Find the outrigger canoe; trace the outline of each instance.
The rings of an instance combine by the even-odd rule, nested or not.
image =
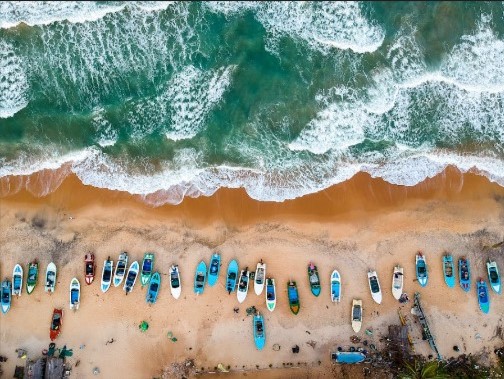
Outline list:
[[[74,277],[71,281],[70,286],[69,296],[70,304],[70,309],[73,310],[77,310],[79,309],[80,301],[80,283],[77,278]]]
[[[490,304],[490,300],[487,285],[485,281],[481,279],[479,279],[476,284],[477,288],[477,293],[479,306],[482,312],[486,314],[489,313]]]
[[[339,272],[336,270],[334,270],[331,275],[331,301],[334,302],[338,302],[338,304],[341,300],[341,278]]]
[[[95,257],[93,253],[87,253],[85,256],[85,280],[86,284],[90,285],[93,281],[94,280],[96,267],[95,262]]]
[[[63,318],[63,310],[61,309],[56,309],[56,307],[53,311],[50,328],[50,340],[53,341],[58,337],[61,331],[62,324]]]
[[[253,316],[253,330],[254,340],[256,347],[258,350],[262,350],[264,348],[265,344],[266,336],[265,331],[264,318],[259,312],[255,312],[257,313]]]
[[[229,264],[228,266],[226,280],[226,291],[227,291],[229,295],[230,293],[235,291],[237,282],[238,280],[238,275],[239,269],[238,264],[236,260],[232,260]]]
[[[257,296],[261,295],[264,289],[266,270],[266,266],[265,262],[264,264],[262,258],[261,260],[257,265],[255,273],[254,284],[254,290]]]
[[[136,282],[139,273],[140,267],[138,261],[133,261],[130,265],[126,275],[125,284],[124,282],[123,290],[125,291],[126,295],[132,291]]]
[[[141,285],[142,287],[149,283],[154,267],[154,254],[152,253],[145,253],[143,258],[141,271],[140,278]]]
[[[178,265],[172,265],[170,268],[170,283],[171,293],[174,298],[177,299],[180,297],[181,291],[181,285],[180,274],[179,270]]]
[[[211,258],[210,263],[210,265],[208,271],[208,284],[209,286],[213,286],[217,283],[220,270],[220,266],[221,260],[220,254],[216,253],[214,253]]]
[[[310,262],[307,269],[309,282],[311,291],[314,296],[319,296],[321,291],[320,277],[319,276],[317,266],[316,266],[311,262]]]
[[[275,309],[276,305],[276,293],[275,280],[272,278],[267,278],[266,281],[266,304],[269,311],[273,311]]]
[[[128,252],[124,252],[120,254],[116,265],[113,279],[113,283],[115,287],[118,287],[122,282],[126,273],[127,266],[128,262]]]
[[[470,274],[470,267],[469,260],[463,257],[459,259],[459,283],[461,287],[464,291],[469,292],[471,284],[470,279],[471,275]]]
[[[4,280],[1,284],[1,290],[0,299],[1,309],[2,313],[6,313],[10,310],[12,298],[11,289],[11,282],[8,280]]]
[[[352,303],[352,315],[351,319],[352,329],[357,333],[359,332],[362,326],[362,300],[360,300],[354,299]]]
[[[381,289],[376,271],[370,271],[372,270],[368,271],[368,278],[369,286],[371,293],[373,299],[376,303],[381,304],[382,298],[382,294]]]
[[[102,269],[101,288],[102,292],[105,293],[110,287],[112,279],[113,267],[113,262],[110,258],[110,255],[104,262],[103,271]]]
[[[404,274],[402,266],[396,265],[394,268],[392,282],[392,293],[393,297],[397,300],[399,300],[403,292],[404,278]]]
[[[55,264],[53,262],[49,263],[46,270],[45,283],[45,292],[54,293],[55,289],[57,273],[57,269]]]
[[[39,265],[37,261],[35,259],[33,262],[29,263],[28,268],[28,270],[26,288],[28,294],[31,294],[35,288],[38,280]]]
[[[486,265],[487,265],[488,278],[489,278],[490,285],[494,292],[495,292],[500,295],[501,289],[501,281],[497,264],[495,261],[491,261],[489,260]]]
[[[416,255],[416,273],[417,279],[420,285],[420,286],[424,287],[427,285],[428,279],[428,271],[425,256],[420,252],[419,251]]]
[[[443,256],[443,273],[445,282],[447,286],[451,288],[455,287],[455,281],[456,283],[455,274],[455,270],[453,261],[453,257],[449,254],[447,254]]]
[[[194,282],[194,292],[197,294],[202,294],[204,291],[205,284],[206,280],[207,268],[205,261],[201,261],[198,265],[196,270]]]
[[[146,298],[146,302],[149,304],[154,304],[156,303],[160,287],[161,287],[161,278],[159,273],[155,271],[152,275],[148,286]]]
[[[295,281],[291,281],[287,283],[288,294],[289,306],[291,311],[294,315],[298,315],[300,308],[300,304],[298,292],[296,283]]]
[[[243,303],[245,300],[248,292],[249,284],[249,274],[248,267],[246,267],[245,270],[242,270],[240,275],[237,292],[237,298],[239,303]]]
[[[22,265],[16,264],[13,270],[12,287],[12,295],[15,296],[21,296],[23,284],[23,270],[21,266]]]

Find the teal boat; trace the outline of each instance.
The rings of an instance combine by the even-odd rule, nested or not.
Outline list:
[[[425,256],[420,252],[418,252],[416,256],[416,271],[417,279],[419,283],[422,287],[426,287],[428,280],[428,271]]]
[[[453,261],[453,257],[449,254],[447,254],[443,256],[443,271],[445,283],[446,283],[448,287],[453,288],[454,288],[456,283],[455,276],[455,269]]]
[[[208,285],[210,286],[214,286],[217,282],[220,270],[220,265],[221,259],[220,254],[216,253],[214,254],[213,254],[210,261],[210,265],[208,271]]]
[[[26,288],[28,294],[31,294],[36,286],[38,279],[39,266],[37,261],[35,260],[28,265],[28,270]]]
[[[206,282],[207,267],[204,261],[202,261],[198,264],[195,275],[194,288],[194,292],[198,294],[202,294],[204,292],[205,280]]]
[[[254,315],[253,320],[253,330],[254,340],[256,347],[258,350],[262,350],[264,348],[265,344],[266,336],[265,332],[264,317],[258,312]]]
[[[144,256],[141,269],[140,278],[141,285],[142,287],[149,283],[153,270],[154,266],[154,254],[152,253],[145,253]]]
[[[239,267],[237,262],[236,260],[232,260],[229,264],[228,266],[226,280],[226,291],[227,291],[229,295],[230,293],[235,291],[238,278]]]
[[[470,267],[469,260],[464,258],[460,258],[459,261],[459,282],[461,287],[464,291],[469,292],[470,290]]]
[[[155,304],[157,300],[158,295],[161,284],[161,278],[159,273],[157,272],[156,272],[152,274],[149,284],[147,292],[146,301],[149,304]]]
[[[289,306],[293,314],[296,315],[299,313],[300,307],[300,303],[298,293],[297,286],[295,281],[290,281],[288,284],[288,294]]]
[[[336,362],[336,363],[345,364],[355,364],[363,362],[366,358],[366,356],[361,352],[335,352],[337,353],[332,353],[331,356],[332,360]]]
[[[479,279],[476,284],[477,288],[477,293],[479,306],[482,312],[486,314],[489,313],[490,305],[490,300],[489,296],[488,287],[486,283],[483,279]]]
[[[311,261],[308,266],[308,271],[307,269],[309,282],[312,294],[315,296],[319,296],[321,291],[321,287],[320,280],[317,267]]]
[[[0,296],[1,312],[5,314],[10,310],[12,297],[11,294],[11,282],[8,280],[4,280],[1,284],[1,292]]]

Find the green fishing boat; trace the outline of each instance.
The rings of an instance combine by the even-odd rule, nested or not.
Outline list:
[[[39,270],[38,262],[36,260],[30,263],[29,262],[28,268],[27,283],[26,287],[28,295],[29,294],[31,294],[36,286],[38,278],[38,274]]]
[[[142,287],[149,283],[151,276],[153,272],[154,264],[154,254],[152,253],[145,253],[144,256],[141,269],[140,281]]]
[[[290,281],[288,284],[288,293],[289,305],[290,309],[294,315],[297,315],[300,309],[300,305],[298,293],[297,286],[295,281]]]

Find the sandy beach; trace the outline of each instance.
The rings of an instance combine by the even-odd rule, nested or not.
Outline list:
[[[49,343],[49,326],[53,307],[61,307],[65,310],[62,332],[56,343],[73,349],[75,355],[67,360],[72,366],[72,377],[91,378],[96,366],[103,378],[145,378],[160,377],[164,368],[191,358],[199,371],[210,372],[220,363],[231,368],[231,373],[218,375],[224,377],[247,377],[333,377],[335,368],[330,364],[330,352],[341,346],[350,346],[350,311],[352,298],[361,298],[364,304],[363,328],[357,335],[380,348],[389,324],[399,324],[398,309],[407,317],[416,352],[427,356],[432,353],[410,311],[412,303],[401,305],[391,295],[391,281],[394,264],[403,265],[405,275],[405,290],[410,296],[419,291],[442,357],[456,356],[452,346],[459,345],[461,354],[488,352],[501,345],[504,308],[502,297],[491,292],[491,309],[488,316],[479,311],[474,286],[477,277],[486,278],[485,260],[492,258],[504,269],[502,249],[488,248],[504,240],[504,189],[475,174],[462,174],[453,167],[413,187],[395,186],[362,174],[319,193],[283,203],[258,202],[249,198],[243,190],[221,190],[209,198],[186,198],[181,205],[154,208],[127,194],[83,186],[75,176],[65,178],[57,190],[41,198],[32,194],[43,192],[49,172],[0,180],[0,278],[11,278],[14,263],[25,266],[33,259],[39,259],[42,273],[51,260],[58,266],[58,283],[54,295],[45,294],[41,277],[33,294],[14,299],[11,310],[0,318],[0,354],[9,358],[2,366],[7,376],[12,375],[15,365],[25,365],[16,355],[15,348],[27,348],[29,357],[36,357]],[[84,254],[90,250],[96,254],[98,276],[108,255],[115,261],[121,251],[127,251],[132,259],[141,260],[145,251],[156,253],[155,269],[162,274],[162,286],[157,304],[149,307],[145,301],[145,290],[138,285],[127,298],[121,288],[112,288],[104,295],[99,288],[99,279],[89,286],[83,284]],[[275,312],[267,312],[263,295],[258,298],[251,289],[244,304],[238,304],[235,294],[228,295],[224,288],[227,263],[236,258],[241,268],[254,268],[261,258],[267,263],[267,275],[276,278],[278,298]],[[464,255],[472,261],[473,289],[467,294],[459,287],[448,289],[442,276],[442,256],[447,250],[457,259]],[[196,264],[203,259],[208,263],[213,251],[221,253],[223,263],[218,285],[206,288],[202,297],[193,293],[193,280]],[[251,320],[244,311],[253,304],[265,315],[267,339],[264,351],[257,351],[253,342]],[[429,284],[422,289],[415,280],[414,258],[418,249],[425,253],[429,267]],[[80,310],[73,312],[68,309],[68,286],[73,275],[80,279],[83,287]],[[180,266],[182,279],[182,297],[177,301],[170,295],[168,269],[173,262]],[[309,260],[317,264],[322,281],[322,294],[317,298],[310,293],[306,271]],[[298,282],[301,310],[297,316],[290,314],[285,285],[290,278]],[[336,305],[330,301],[329,278],[333,269],[338,269],[343,279],[342,302]],[[383,294],[381,306],[371,300],[366,274],[369,268],[378,272]],[[138,325],[144,319],[150,326],[146,333],[139,332]],[[178,341],[173,342],[166,336],[171,331]],[[300,346],[299,354],[292,354],[291,347]],[[301,368],[284,369],[286,362]],[[373,332],[372,337],[365,334],[366,328]],[[279,351],[272,350],[275,343],[281,347]]]

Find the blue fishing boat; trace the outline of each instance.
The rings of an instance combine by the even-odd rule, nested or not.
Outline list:
[[[470,269],[469,260],[464,258],[459,258],[459,282],[461,287],[464,291],[469,292],[471,284],[470,279]]]
[[[477,293],[479,306],[482,312],[486,314],[489,313],[490,304],[490,300],[487,285],[485,281],[481,279],[480,278],[477,282]]]
[[[366,358],[366,356],[361,352],[336,352],[331,354],[331,359],[337,363],[344,364],[355,364],[363,362]]]
[[[4,280],[1,285],[1,294],[0,296],[1,310],[4,314],[8,312],[10,308],[11,304],[11,282],[8,280]]]
[[[238,278],[238,274],[239,268],[238,264],[236,260],[232,260],[229,264],[228,266],[227,273],[226,285],[226,289],[229,294],[235,291]]]
[[[254,339],[256,347],[258,350],[262,350],[264,348],[265,344],[266,337],[265,330],[264,319],[262,315],[258,312],[254,315],[253,320],[253,331]]]
[[[161,284],[161,278],[159,273],[157,272],[156,272],[152,274],[148,287],[146,298],[146,302],[149,304],[155,304],[157,300],[157,298]]]
[[[421,252],[418,252],[416,256],[416,273],[417,279],[419,283],[422,287],[426,287],[428,280],[428,271],[425,257],[424,256]]]
[[[194,284],[194,292],[198,294],[202,294],[204,292],[205,280],[206,282],[207,267],[204,261],[201,261],[198,265],[196,270]]]
[[[448,287],[453,288],[455,287],[455,270],[453,261],[453,257],[449,254],[447,254],[443,256],[443,271],[445,283],[446,283]]]
[[[217,282],[220,270],[220,265],[221,259],[220,254],[216,253],[214,254],[213,254],[210,261],[210,265],[208,271],[208,285],[210,286],[214,286]]]
[[[299,312],[300,308],[300,304],[298,292],[296,282],[294,281],[290,281],[287,286],[288,288],[288,295],[289,305],[291,312],[296,316]]]
[[[490,261],[490,259],[487,263],[487,269],[490,285],[493,290],[498,294],[500,294],[501,290],[501,281],[497,264],[495,261]]]

